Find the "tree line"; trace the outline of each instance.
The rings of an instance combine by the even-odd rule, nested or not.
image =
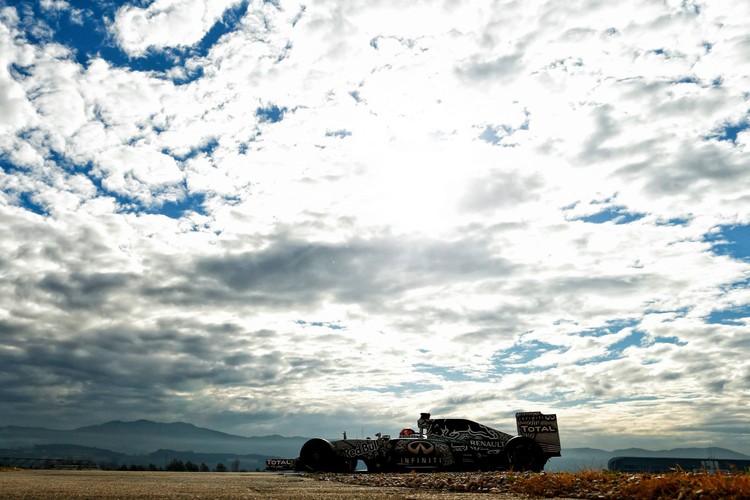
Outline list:
[[[237,459],[230,460],[228,466],[221,462],[217,464],[213,470],[208,467],[203,461],[201,464],[196,464],[189,460],[185,462],[179,459],[175,458],[163,468],[161,468],[151,463],[146,466],[133,464],[129,465],[125,464],[120,465],[116,470],[125,471],[160,471],[183,472],[241,472],[239,465],[241,460]]]

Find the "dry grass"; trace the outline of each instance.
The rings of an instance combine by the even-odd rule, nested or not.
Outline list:
[[[462,500],[487,500],[488,495],[467,493],[453,494],[429,489],[375,488],[332,481],[319,481],[312,475],[265,473],[224,473],[160,472],[45,470],[19,470],[0,473],[0,500],[66,500],[70,499],[113,500],[192,500],[199,499],[222,500],[349,500],[356,499],[379,500],[450,500],[458,498]],[[496,496],[496,500],[518,500],[519,496],[509,494]]]
[[[750,475],[744,474],[675,472],[663,474],[630,474],[590,471],[578,473],[567,473],[545,474],[533,476],[519,476],[512,481],[509,491],[544,497],[601,498],[644,500],[671,499],[750,499]]]
[[[750,473],[696,473],[680,471],[663,474],[641,473],[636,474],[589,470],[576,473],[519,473],[507,472],[371,474],[321,474],[320,479],[339,481],[354,484],[383,487],[387,486],[429,489],[457,492],[507,493],[542,498],[626,499],[641,500],[678,499],[683,500],[699,499],[703,500],[724,499],[731,500],[750,499]]]

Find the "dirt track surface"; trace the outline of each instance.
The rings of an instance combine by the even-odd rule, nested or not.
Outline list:
[[[88,471],[15,470],[0,472],[0,498],[6,499],[231,499],[314,500],[363,499],[383,500],[387,499],[434,500],[513,500],[521,497],[506,494],[452,493],[418,490],[407,488],[391,487],[383,488],[353,485],[330,481],[321,481],[315,478],[291,474],[265,473],[212,473]]]

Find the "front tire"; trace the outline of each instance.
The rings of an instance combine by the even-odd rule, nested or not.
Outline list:
[[[323,439],[315,438],[307,441],[302,447],[300,451],[300,458],[303,469],[309,472],[331,472],[335,471],[337,463],[336,455],[331,443]]]
[[[514,471],[529,471],[538,472],[542,471],[547,461],[547,458],[542,451],[538,443],[527,437],[521,435],[510,440],[507,444],[505,449],[505,453],[510,469]]]
[[[333,472],[352,473],[356,468],[358,461],[357,459],[349,459],[343,458],[337,455],[331,443],[325,439],[317,438],[306,441],[301,450],[300,454],[301,470],[312,472]]]

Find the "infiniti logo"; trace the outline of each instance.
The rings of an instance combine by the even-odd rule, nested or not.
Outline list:
[[[426,455],[431,454],[434,450],[434,446],[431,442],[425,441],[416,441],[408,443],[407,448],[411,453],[421,455]]]

